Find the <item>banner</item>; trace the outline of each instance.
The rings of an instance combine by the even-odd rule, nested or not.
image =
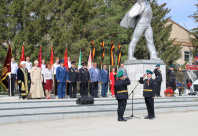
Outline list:
[[[2,71],[1,79],[0,84],[1,82],[2,86],[6,88],[7,91],[8,89],[8,82],[7,78],[8,74],[11,74],[11,64],[12,50],[10,45],[9,43],[9,48],[5,59],[4,64]]]
[[[50,62],[51,68],[54,63],[54,57],[53,50],[53,46],[51,46],[51,53]]]
[[[81,62],[82,60],[82,56],[81,51],[80,49],[79,61],[78,65],[78,69],[82,68]]]
[[[119,67],[120,67],[121,61],[121,46],[119,42],[118,49],[118,56],[117,60],[118,58],[117,65]]]
[[[104,56],[105,54],[104,46],[104,42],[103,40],[100,44],[102,48],[101,51],[101,61],[100,65],[103,65]]]
[[[19,64],[19,69],[21,66],[20,65],[21,61],[25,61],[25,53],[24,48],[24,44],[23,42],[22,51]]]
[[[66,67],[68,71],[68,65],[67,54],[67,44],[66,47],[64,58],[64,67]]]
[[[115,45],[114,47],[113,41],[111,41],[111,45],[110,58],[110,65],[113,66],[115,65],[115,61],[114,52]]]
[[[39,57],[38,58],[39,66],[37,66],[41,68],[42,64],[41,66],[42,62],[42,54],[41,47],[40,45]]]
[[[95,48],[93,39],[91,43],[92,47],[92,61],[96,60],[95,59]]]

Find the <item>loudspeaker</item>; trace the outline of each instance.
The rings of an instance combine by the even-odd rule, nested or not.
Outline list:
[[[76,100],[76,104],[82,104],[80,105],[85,104],[94,104],[94,98],[93,97],[83,96],[81,97]]]

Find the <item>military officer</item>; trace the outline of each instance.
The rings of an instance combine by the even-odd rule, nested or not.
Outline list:
[[[64,60],[62,60],[64,59],[60,60],[59,64],[61,65],[58,67],[57,66],[56,73],[56,77],[58,84],[58,97],[59,99],[64,98],[65,98],[66,83],[69,79],[68,76],[68,72],[66,67],[62,67],[64,66]]]
[[[90,79],[89,72],[87,68],[86,69],[86,64],[88,63],[85,62],[83,62],[81,63],[82,67],[83,68],[79,69],[79,83],[81,83],[81,95],[84,96],[88,96],[88,83]]]
[[[127,121],[127,120],[123,118],[124,112],[126,107],[128,96],[127,84],[128,85],[132,84],[131,83],[128,77],[124,76],[123,73],[125,72],[121,71],[117,74],[118,80],[117,82],[116,80],[114,87],[115,91],[115,95],[118,102],[118,107],[117,111],[118,117],[118,121]]]
[[[23,61],[20,63],[21,67],[22,68],[18,68],[17,72],[17,76],[19,87],[19,98],[23,98],[24,99],[28,97],[28,83],[30,83],[30,79],[29,81],[30,78],[28,78],[28,71],[26,67],[25,69],[26,65],[26,63],[27,62]]]
[[[71,68],[68,69],[69,73],[69,84],[70,82],[69,92],[70,98],[76,98],[77,83],[78,77],[78,71],[75,67],[75,63],[77,62],[73,61],[71,63]],[[72,90],[73,87],[73,92]]]
[[[154,109],[154,105],[155,89],[155,83],[153,79],[152,78],[152,74],[154,73],[149,70],[146,70],[146,72],[147,74],[145,74],[140,78],[139,83],[144,84],[143,89],[143,96],[144,96],[147,109],[148,113],[148,116],[145,117],[145,119],[154,119],[155,117]],[[144,79],[146,75],[147,75],[147,79],[144,80]]]
[[[160,64],[157,64],[155,69],[154,69],[153,73],[155,73],[156,79],[155,77],[156,89],[156,97],[162,97],[160,96],[161,88],[162,78],[162,74],[160,68]]]
[[[171,65],[169,71],[168,69],[167,73],[169,77],[169,85],[173,90],[174,92],[176,89],[176,76],[174,70],[174,65]]]

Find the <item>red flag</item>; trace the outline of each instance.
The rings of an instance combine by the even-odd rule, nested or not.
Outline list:
[[[66,67],[68,71],[68,65],[67,54],[67,45],[66,48],[64,58],[64,67]]]
[[[25,56],[24,45],[23,43],[21,56],[20,58],[20,62],[23,61],[25,61]],[[20,68],[20,64],[19,62],[19,66]]]
[[[2,71],[1,79],[0,82],[4,88],[5,87],[8,91],[8,82],[7,77],[9,73],[10,75],[11,71],[11,60],[12,52],[10,44],[9,43],[9,48],[5,59],[4,64]]]
[[[41,47],[40,45],[39,57],[38,58],[39,66],[41,69],[42,64],[41,66],[42,60],[42,54]]]
[[[53,46],[51,46],[51,52],[50,63],[51,67],[54,63],[54,60],[53,62],[54,58],[53,51]]]

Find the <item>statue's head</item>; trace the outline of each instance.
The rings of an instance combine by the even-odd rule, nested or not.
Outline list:
[[[137,0],[138,3],[146,2],[148,0]]]

